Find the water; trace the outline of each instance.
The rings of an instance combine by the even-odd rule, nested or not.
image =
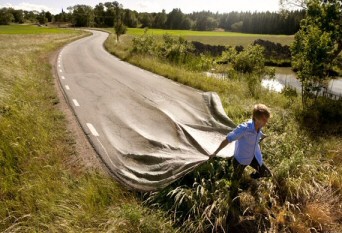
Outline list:
[[[301,92],[301,84],[296,75],[290,68],[276,68],[275,79],[270,79],[266,78],[262,80],[262,86],[272,91],[280,93],[285,87],[289,87],[295,89],[299,92]],[[338,99],[342,97],[342,77],[338,77],[337,79],[330,80],[328,84],[327,92],[330,97],[334,99]],[[205,72],[206,77],[212,77],[222,79],[228,78],[227,74],[219,73]]]
[[[263,79],[261,83],[262,86],[267,89],[273,91],[280,93],[285,87],[285,85],[281,84],[278,80],[274,79]]]
[[[267,79],[267,78],[262,80],[262,86],[268,89],[276,92],[280,92],[286,87],[294,88],[295,89],[299,92],[301,91],[301,84],[296,75],[290,68],[277,68],[276,71],[275,78],[273,79]],[[342,77],[337,78],[329,81],[328,85],[327,92],[331,97],[332,98],[339,98],[342,94]]]

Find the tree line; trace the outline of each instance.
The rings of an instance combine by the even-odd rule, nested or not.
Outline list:
[[[66,12],[62,9],[61,13],[53,15],[49,12],[44,12],[16,10],[12,8],[0,8],[0,24],[18,23],[22,23],[26,21],[35,22],[43,24],[48,22],[63,23],[69,23],[73,26],[80,27],[112,27],[116,25],[118,21],[127,27],[136,28],[138,27],[143,28],[172,29],[206,31],[211,31],[219,28],[228,31],[262,34],[286,34],[288,35],[296,33],[299,29],[301,20],[305,17],[305,10],[290,11],[286,16],[277,12],[243,12],[215,13],[208,11],[195,12],[188,14],[183,13],[178,7],[168,13],[164,10],[157,13],[138,12],[133,10],[123,8],[122,4],[115,1],[111,2],[99,3],[94,7],[86,5],[77,5],[68,7]]]
[[[11,8],[0,8],[0,25],[7,25],[13,23],[20,23],[18,24],[27,23],[37,23],[44,24],[48,22],[52,22],[54,18],[54,15],[49,12],[41,11],[42,12],[34,11],[18,10]]]

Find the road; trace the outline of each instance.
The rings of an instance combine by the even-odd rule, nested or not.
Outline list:
[[[216,93],[204,92],[182,85],[170,80],[126,63],[108,53],[103,47],[103,43],[109,34],[98,31],[92,31],[93,35],[74,42],[63,48],[59,54],[56,66],[60,83],[67,99],[85,133],[98,154],[117,180],[131,189],[149,191],[162,188],[191,171],[199,165],[208,160],[208,155],[214,151],[227,133],[236,126],[225,114],[219,98]],[[232,156],[235,144],[231,144],[218,155],[222,157]]]

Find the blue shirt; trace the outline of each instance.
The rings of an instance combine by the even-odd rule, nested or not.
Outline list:
[[[249,165],[252,161],[255,155],[255,157],[261,167],[263,162],[259,142],[263,134],[261,130],[258,132],[256,131],[254,121],[250,120],[246,122],[239,125],[231,132],[227,136],[228,141],[231,142],[237,140],[235,147],[234,155],[236,159],[240,164],[245,165]]]

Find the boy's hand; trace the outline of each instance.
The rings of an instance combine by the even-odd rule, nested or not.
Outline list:
[[[209,159],[211,159],[217,156],[216,155],[214,152],[213,154],[209,155]]]

